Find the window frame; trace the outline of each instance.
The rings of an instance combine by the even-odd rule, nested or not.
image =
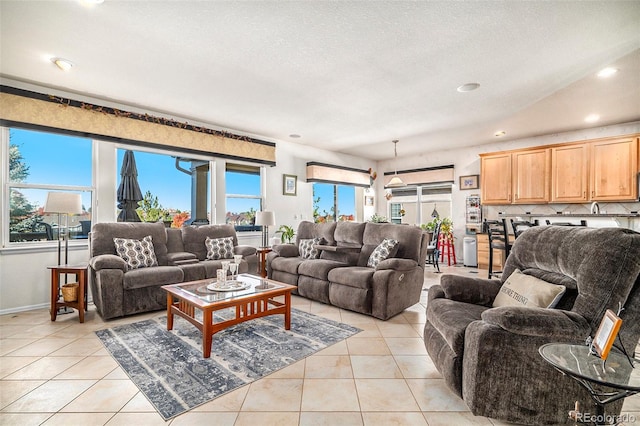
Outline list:
[[[224,197],[225,209],[224,213],[226,225],[226,214],[228,210],[228,198],[258,200],[259,202],[259,209],[256,211],[261,211],[265,209],[265,205],[266,199],[265,195],[266,191],[266,167],[262,165],[258,165],[237,161],[225,161],[224,176],[225,186]],[[246,173],[249,174],[257,174],[259,177],[259,195],[241,194],[227,193],[226,189],[227,183],[227,173],[231,171],[239,173],[243,172],[240,170],[229,170],[228,165],[239,167],[239,169],[246,168],[255,168],[258,173]],[[257,225],[234,225],[234,229],[239,233],[255,232],[262,231],[262,226]]]
[[[346,187],[353,188],[354,203],[353,220],[354,222],[357,221],[358,213],[358,203],[360,202],[361,206],[364,202],[362,197],[358,197],[357,190],[358,186],[356,185],[341,184],[324,182],[313,182],[312,185],[312,199],[313,205],[312,207],[315,211],[315,185],[327,185],[333,187],[334,198],[333,209],[333,222],[337,223],[340,216],[344,216],[346,214],[340,214],[339,207],[340,209],[340,194],[339,187]],[[314,216],[314,223],[316,219]]]
[[[15,126],[0,126],[0,146],[2,157],[0,168],[2,175],[2,207],[0,213],[2,224],[0,228],[0,250],[6,250],[27,249],[58,246],[58,239],[33,241],[10,241],[10,189],[31,189],[51,191],[76,192],[89,192],[91,196],[91,216],[95,217],[96,205],[95,173],[96,139],[73,135],[63,132],[57,132],[49,130],[34,129],[27,126],[13,125]],[[11,182],[9,176],[10,129],[16,129],[67,136],[89,140],[91,144],[91,186],[77,185],[62,185],[33,183]],[[88,239],[68,239],[69,246],[88,246]]]

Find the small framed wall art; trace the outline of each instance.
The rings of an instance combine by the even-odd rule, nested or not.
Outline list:
[[[611,348],[620,328],[622,321],[612,310],[608,309],[605,313],[602,319],[599,327],[593,339],[593,346],[596,352],[601,359],[606,360]]]
[[[374,197],[372,196],[365,196],[364,201],[364,205],[367,206],[373,206],[374,204]]]
[[[465,190],[478,189],[479,187],[479,175],[468,175],[466,176],[460,176],[459,181],[459,185],[461,190]]]
[[[283,174],[283,195],[296,196],[297,192],[297,176],[293,175]]]

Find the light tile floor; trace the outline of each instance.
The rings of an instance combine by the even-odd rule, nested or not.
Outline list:
[[[293,296],[293,305],[298,309],[357,326],[363,332],[277,372],[165,422],[104,348],[93,332],[99,329],[166,314],[158,312],[104,322],[91,306],[83,325],[78,322],[77,313],[61,315],[52,324],[46,309],[42,309],[0,316],[0,425],[167,425],[177,426],[186,425],[426,425],[432,426],[507,425],[496,420],[473,416],[462,401],[448,390],[427,354],[422,339],[425,316],[426,291],[420,302],[387,322]],[[640,395],[627,399],[623,411],[635,415],[640,423]],[[443,273],[485,275],[473,268],[444,266]],[[424,289],[439,282],[440,276],[427,266]]]

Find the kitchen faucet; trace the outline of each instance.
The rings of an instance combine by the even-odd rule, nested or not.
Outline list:
[[[591,214],[600,214],[600,210],[599,206],[597,202],[593,202],[591,205]]]

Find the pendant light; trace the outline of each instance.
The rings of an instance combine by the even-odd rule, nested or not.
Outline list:
[[[434,202],[434,209],[431,214],[431,217],[434,218],[439,219],[439,215],[440,216],[437,210],[437,206]]]
[[[393,140],[394,146],[394,167],[395,171],[394,175],[387,185],[386,186],[386,187],[391,188],[398,188],[406,186],[404,182],[397,176],[397,146],[398,140]]]

